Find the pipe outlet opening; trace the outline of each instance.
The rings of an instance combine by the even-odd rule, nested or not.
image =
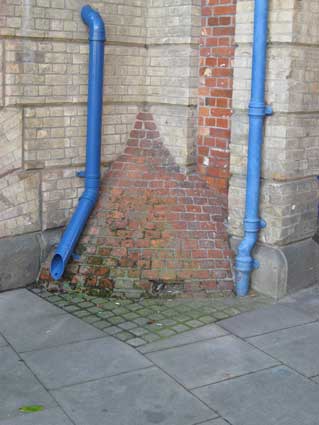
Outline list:
[[[61,255],[59,254],[55,254],[51,262],[50,273],[51,275],[54,280],[58,280],[62,277],[64,270],[64,263]]]

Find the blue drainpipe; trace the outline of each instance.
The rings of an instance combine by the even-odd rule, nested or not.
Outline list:
[[[74,253],[74,249],[98,198],[100,181],[101,132],[103,89],[104,46],[106,38],[105,33],[105,28],[103,20],[97,11],[87,5],[82,8],[81,15],[83,21],[89,28],[89,65],[88,88],[87,142],[86,147],[86,163],[85,172],[77,173],[81,177],[85,177],[85,190],[79,201],[78,205],[64,233],[52,259],[50,271],[53,279],[56,280],[60,279],[63,274],[70,257]]]
[[[236,276],[236,292],[238,296],[247,296],[249,289],[250,273],[259,266],[258,261],[253,258],[251,252],[257,242],[259,230],[266,227],[266,222],[259,217],[260,186],[261,174],[261,159],[264,125],[264,117],[272,114],[272,108],[265,105],[265,89],[268,21],[268,0],[255,0],[254,23],[253,57],[252,70],[251,98],[249,106],[249,132],[247,173],[246,196],[246,206],[244,224],[244,237],[238,248],[235,266]]]

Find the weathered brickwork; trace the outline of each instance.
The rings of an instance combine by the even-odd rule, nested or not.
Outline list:
[[[213,290],[217,288],[230,289],[232,285],[231,263],[232,253],[228,247],[227,235],[224,223],[226,197],[208,187],[199,176],[180,173],[173,158],[161,143],[160,134],[150,112],[140,112],[135,123],[135,129],[131,131],[127,146],[124,152],[112,165],[103,180],[101,194],[96,208],[89,221],[79,245],[81,256],[79,261],[74,261],[69,265],[66,277],[76,284],[102,289],[107,288],[119,291],[144,290],[151,290],[152,285],[160,283],[177,285],[187,291],[197,292]],[[49,279],[46,267],[41,274],[43,280]],[[51,178],[54,185],[57,179]]]
[[[203,0],[202,5],[202,24],[200,44],[200,75],[199,98],[199,113],[198,156],[198,165],[200,173],[204,175],[208,183],[225,193],[227,192],[229,175],[229,146],[231,119],[233,76],[233,61],[235,47],[234,42],[236,6],[236,0],[221,1],[217,0]]]

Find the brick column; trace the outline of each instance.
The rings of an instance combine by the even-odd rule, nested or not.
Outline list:
[[[202,24],[200,44],[200,75],[199,98],[198,167],[201,174],[205,176],[208,183],[222,192],[227,192],[229,175],[229,149],[232,100],[234,43],[236,0],[202,0]]]

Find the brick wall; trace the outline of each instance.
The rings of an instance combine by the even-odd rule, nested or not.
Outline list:
[[[208,289],[231,287],[231,260],[225,227],[225,196],[220,196],[199,177],[192,174],[196,164],[199,47],[201,18],[201,0],[120,0],[92,0],[91,5],[99,10],[105,21],[108,35],[105,47],[104,97],[102,139],[102,170],[104,178],[100,202],[81,241],[82,253],[80,263],[71,265],[74,280],[78,275],[89,283],[85,269],[100,261],[110,270],[102,276],[116,283],[116,288],[143,286],[153,278],[172,282],[176,280],[187,288]],[[83,190],[83,180],[75,174],[85,166],[88,59],[87,29],[80,18],[80,11],[86,0],[3,0],[0,7],[0,168],[0,239],[11,238],[19,244],[18,235],[31,234],[40,247],[36,252],[57,241],[56,235],[68,221]],[[109,245],[104,245],[104,254],[93,250],[95,232],[108,236]],[[210,152],[212,161],[218,150],[220,166],[223,153],[216,148]],[[119,214],[127,228],[116,228]],[[140,112],[152,115],[152,120],[143,118]],[[103,272],[96,270],[96,284]],[[123,191],[122,196],[106,195]],[[28,253],[29,264],[35,254]],[[164,219],[157,216],[162,209]],[[218,66],[222,70],[224,65],[220,62]]]
[[[199,170],[209,184],[217,188],[223,193],[227,193],[229,176],[229,148],[232,107],[233,69],[235,21],[236,7],[236,0],[202,0],[202,20],[200,44],[200,69],[198,135],[197,161]]]
[[[224,222],[227,212],[226,207],[227,197],[210,188],[198,175],[182,173],[168,149],[164,147],[152,113],[148,112],[139,112],[125,150],[121,156],[113,162],[111,167],[104,177],[98,204],[90,218],[76,251],[81,254],[79,260],[72,260],[64,277],[74,285],[101,290],[112,290],[129,294],[142,291],[153,292],[159,284],[166,285],[168,290],[192,294],[205,294],[217,289],[224,290],[232,290],[232,252],[229,248],[227,234]],[[50,280],[47,263],[43,268],[40,276],[43,282]],[[51,176],[48,182],[58,186],[62,176]],[[69,187],[73,187],[74,178],[70,175]]]

